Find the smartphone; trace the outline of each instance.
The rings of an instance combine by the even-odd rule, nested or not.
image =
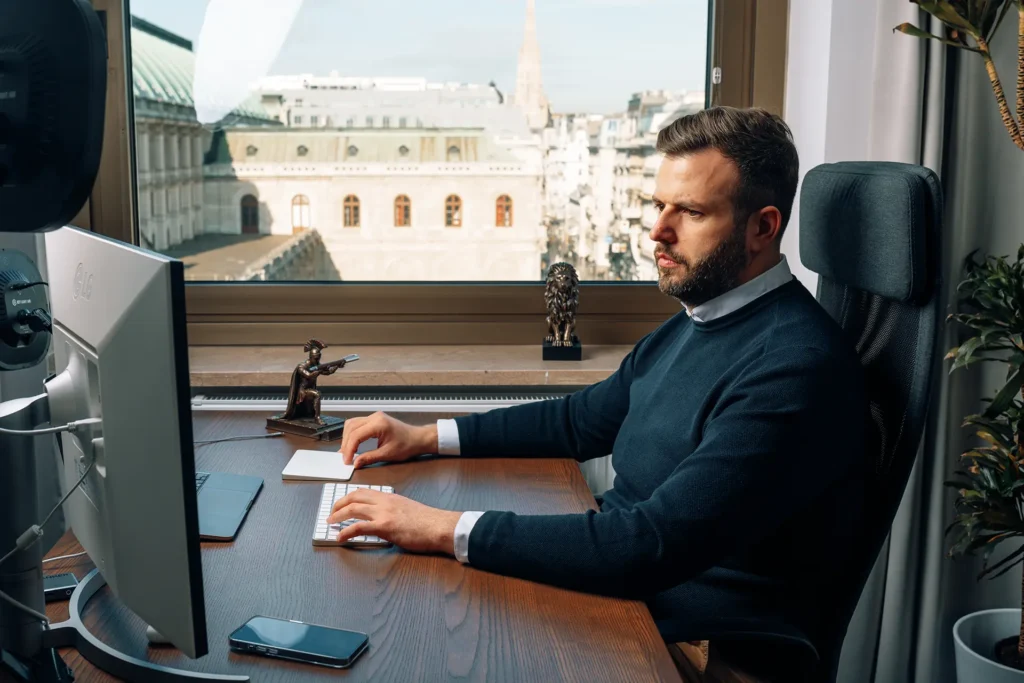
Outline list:
[[[69,599],[79,582],[73,573],[64,573],[62,574],[44,576],[44,594],[46,602],[60,601]]]
[[[368,634],[309,624],[297,621],[255,616],[229,636],[229,646],[234,651],[315,664],[335,668],[348,668],[366,650],[368,643]]]

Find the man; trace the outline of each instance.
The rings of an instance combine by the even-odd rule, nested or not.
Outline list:
[[[338,501],[332,519],[360,518],[341,537],[376,533],[411,551],[446,553],[484,570],[587,591],[645,600],[681,669],[693,680],[800,680],[801,675],[771,648],[735,645],[736,635],[772,634],[790,642],[826,642],[834,609],[828,599],[835,571],[850,560],[848,540],[858,527],[864,507],[863,445],[866,405],[859,362],[839,328],[793,276],[780,252],[780,240],[789,218],[797,184],[798,157],[787,125],[765,111],[715,108],[677,120],[658,135],[658,150],[664,154],[653,197],[660,214],[652,230],[661,291],[680,300],[685,308],[639,342],[610,378],[570,396],[413,428],[383,414],[347,421],[340,452],[350,463],[360,442],[377,436],[379,447],[354,459],[356,466],[406,460],[418,454],[573,457],[581,461],[612,453],[616,479],[597,513],[528,516],[504,512],[455,512],[433,509],[397,495],[359,492]]]

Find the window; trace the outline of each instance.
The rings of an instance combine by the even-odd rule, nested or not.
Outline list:
[[[296,151],[299,157],[303,157],[307,155],[309,150],[305,145],[298,146]]]
[[[407,157],[409,153],[409,148],[405,145],[401,145],[398,150],[400,157]]]
[[[385,115],[382,119],[382,127],[387,128],[391,127],[390,126],[390,117],[386,116]]]
[[[307,196],[299,194],[295,196],[292,201],[292,224],[293,234],[310,228],[311,224],[310,200]]]
[[[405,195],[400,195],[396,197],[394,204],[394,227],[411,227],[411,200]]]
[[[618,143],[620,154],[653,133],[638,128],[642,121],[656,121],[671,109],[703,106],[704,100],[738,106],[761,104],[773,108],[772,99],[784,91],[778,87],[753,85],[758,73],[786,70],[753,62],[773,50],[752,50],[764,13],[732,13],[731,3],[714,3],[723,9],[709,17],[708,2],[692,0],[658,5],[659,21],[686,27],[689,38],[681,48],[677,39],[645,31],[650,13],[618,12],[614,46],[594,39],[608,31],[583,32],[568,55],[559,55],[558,77],[530,84],[553,114],[539,101],[527,108],[534,118],[519,125],[514,77],[506,76],[500,91],[476,80],[482,55],[469,50],[453,52],[431,47],[414,55],[394,52],[392,40],[397,22],[408,21],[393,3],[371,3],[354,16],[332,3],[307,3],[304,21],[320,25],[343,25],[365,37],[363,64],[386,62],[387,72],[424,79],[427,88],[402,90],[397,80],[387,92],[366,68],[355,68],[343,78],[304,74],[327,74],[324,65],[336,60],[335,35],[295,31],[284,39],[281,58],[266,75],[222,70],[208,75],[225,83],[231,78],[253,84],[252,95],[217,122],[198,123],[187,87],[180,102],[167,96],[166,83],[202,82],[193,72],[205,65],[194,58],[201,30],[210,35],[214,26],[205,19],[204,3],[168,3],[164,0],[127,0],[109,4],[109,26],[121,28],[137,58],[128,63],[113,44],[109,67],[107,131],[120,131],[104,137],[103,161],[95,192],[104,198],[133,191],[152,192],[160,199],[149,204],[125,195],[117,205],[156,212],[145,225],[152,244],[166,249],[176,247],[165,226],[179,223],[169,218],[166,170],[173,167],[167,139],[171,134],[192,136],[191,166],[197,169],[193,199],[199,210],[197,238],[204,232],[227,240],[241,231],[240,201],[248,194],[259,200],[259,229],[264,235],[290,233],[289,226],[322,231],[324,252],[315,255],[339,264],[338,274],[319,278],[303,264],[278,278],[345,279],[345,287],[319,283],[301,314],[318,315],[313,308],[339,315],[339,330],[350,322],[338,297],[387,295],[419,286],[445,292],[440,298],[453,297],[440,307],[454,317],[476,310],[468,299],[500,289],[474,285],[459,293],[454,281],[501,280],[500,292],[523,291],[522,303],[509,304],[528,311],[550,263],[563,259],[575,264],[583,282],[607,279],[631,267],[637,280],[655,280],[644,214],[620,199],[628,188],[648,197],[643,164],[612,164],[606,179],[597,153],[583,149],[579,174],[560,174],[557,155],[572,142],[559,138],[560,112],[579,111],[619,133],[594,136],[591,141]],[[416,16],[425,23],[418,31],[444,30],[453,11],[469,12],[478,26],[502,22],[514,36],[508,45],[493,45],[511,74],[522,51],[532,60],[538,54],[542,75],[550,74],[554,57],[525,44],[528,0],[460,5],[441,0],[436,12]],[[630,343],[642,336],[639,329],[663,314],[657,291],[648,300],[636,292],[654,289],[609,285],[602,290],[600,307],[611,301],[632,321],[614,325],[586,320],[590,343]],[[233,295],[278,301],[271,292],[285,289],[272,282],[220,288],[192,281],[189,301],[197,306],[195,319],[214,320],[222,312],[253,311],[248,328],[279,315],[296,315],[287,305],[271,303],[266,308],[226,303]],[[359,259],[344,254],[344,244],[329,237],[344,224],[335,213],[350,192],[371,202],[361,236],[367,238]],[[399,246],[373,241],[368,237],[386,233],[386,214],[378,204],[391,195],[394,215],[397,193],[418,197],[417,230],[403,232]],[[445,261],[452,266],[442,275],[430,263],[418,267],[426,243],[437,238],[439,203],[452,227],[468,219],[467,230],[444,234],[456,258]],[[505,194],[515,201],[512,217],[515,229],[501,234],[501,248],[488,243],[495,231],[475,229],[489,224],[491,206],[498,219],[497,199]],[[541,12],[530,18],[541,38],[574,30],[578,17]],[[223,260],[225,280],[244,270],[235,267],[230,247],[197,254],[204,267],[188,269],[187,279],[217,271],[205,266]],[[151,151],[146,182],[137,182],[117,159],[130,159],[132,137]],[[127,241],[138,240],[131,210],[91,227]],[[578,185],[592,188],[595,195],[596,219],[573,211],[568,198]],[[337,127],[316,131],[318,148],[298,158],[297,147],[309,142],[310,131],[301,130],[314,114],[321,129],[328,113]],[[636,265],[616,263],[601,246],[607,236],[632,247],[623,257],[636,258]],[[705,92],[705,75],[712,63],[737,76]],[[402,315],[415,314],[415,295],[396,296],[390,310]],[[210,336],[217,325],[195,327],[194,343],[239,343]],[[406,130],[389,134],[372,130],[386,112],[391,127]],[[725,56],[738,55],[734,60],[710,59],[708,40],[715,40],[714,53],[726,47]],[[374,173],[381,186],[395,188],[382,196],[368,193]],[[496,170],[481,174],[464,173],[459,167],[478,164]],[[587,68],[599,58],[610,58],[608,69]],[[402,280],[395,288],[375,288],[375,282]],[[312,198],[318,199],[318,222],[312,223]],[[530,332],[510,343],[529,343],[536,333]],[[613,320],[613,309],[601,308],[602,320]],[[448,149],[456,146],[458,158],[448,163]],[[265,242],[269,252],[276,240],[249,240],[249,244]],[[403,7],[415,8],[414,0],[395,0]],[[270,49],[273,39],[257,44],[255,49]],[[250,249],[242,258],[264,259]],[[486,258],[458,258],[462,254],[485,254]],[[434,282],[441,275],[450,282],[443,287]],[[136,93],[133,110],[124,99]],[[246,153],[249,145],[259,148],[255,157]],[[223,323],[228,327],[241,318],[230,317]],[[467,205],[475,209],[469,217],[462,214]],[[402,268],[388,269],[392,262],[403,263]],[[305,97],[313,97],[306,115]],[[513,128],[523,134],[502,135]],[[520,159],[526,157],[537,160],[526,165]],[[449,207],[448,196],[459,199]],[[347,188],[332,194],[330,187]],[[475,332],[464,338],[481,339]],[[246,11],[262,11],[256,4]],[[245,343],[267,343],[259,338]]]
[[[445,201],[445,227],[461,227],[462,223],[462,201],[460,197],[456,195],[449,195]]]
[[[246,148],[246,155],[250,157],[254,156],[258,153],[258,148],[253,145],[248,145]]]
[[[496,201],[496,221],[495,225],[498,227],[512,227],[513,223],[513,208],[512,199],[507,195],[502,195]]]
[[[313,126],[317,126],[319,121],[319,117],[316,115],[312,115],[310,118],[310,124]]]
[[[447,161],[452,162],[456,162],[461,160],[461,152],[458,146],[452,146],[448,147],[447,154]]]
[[[245,195],[241,201],[241,230],[242,234],[259,234],[259,207],[258,200],[252,195]]]
[[[355,227],[360,227],[360,203],[358,198],[352,194],[345,197],[343,205],[344,209],[344,227],[350,228]]]
[[[350,145],[347,150],[348,156],[351,157],[356,157],[359,152],[358,148],[354,145]]]

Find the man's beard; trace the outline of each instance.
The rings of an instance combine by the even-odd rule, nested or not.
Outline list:
[[[659,288],[664,294],[676,298],[689,307],[695,307],[713,299],[734,288],[737,284],[741,273],[747,264],[745,226],[738,226],[728,238],[714,249],[710,254],[693,264],[678,256],[672,255],[663,244],[655,249],[655,261],[661,254],[681,264],[685,271],[681,278],[673,277],[679,272],[679,267],[666,270],[659,269]]]

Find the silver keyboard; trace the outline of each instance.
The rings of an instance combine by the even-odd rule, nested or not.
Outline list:
[[[376,536],[357,536],[342,543],[338,544],[337,537],[340,530],[358,521],[357,519],[350,519],[334,524],[328,524],[327,520],[336,501],[353,491],[359,489],[368,489],[380,491],[387,493],[394,493],[394,489],[389,486],[337,483],[324,483],[321,498],[316,518],[312,541],[314,546],[331,545],[338,545],[349,547],[378,547],[387,546],[391,543]]]

